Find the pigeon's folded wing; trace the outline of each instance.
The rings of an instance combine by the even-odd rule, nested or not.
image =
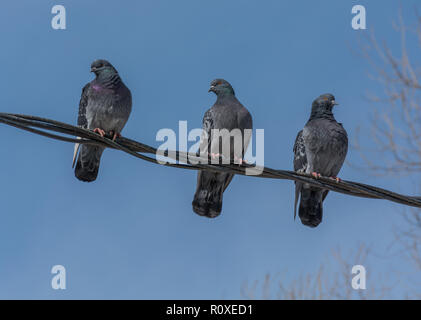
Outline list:
[[[82,92],[79,107],[78,118],[77,125],[83,128],[87,128],[88,125],[86,115],[86,108],[88,104],[88,94],[87,94],[89,89],[90,83],[86,84],[82,90]]]
[[[78,126],[86,129],[88,126],[87,118],[86,117],[86,108],[88,104],[88,96],[87,94],[90,84],[89,82],[82,90],[81,99],[80,99],[78,116],[78,120],[77,122]],[[74,147],[74,151],[72,164],[72,168],[74,168],[76,161],[78,152],[80,145],[79,143],[76,143]],[[80,139],[79,137],[76,138]]]
[[[211,110],[208,110],[205,114],[203,119],[202,132],[201,140],[199,150],[200,154],[205,156],[207,157],[211,149],[211,131],[214,127],[214,123]]]
[[[305,172],[307,167],[307,159],[304,141],[303,136],[303,131],[301,130],[298,134],[295,141],[293,149],[294,155],[294,171],[303,172]]]

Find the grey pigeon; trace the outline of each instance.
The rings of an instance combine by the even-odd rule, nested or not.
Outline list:
[[[245,129],[252,129],[252,118],[249,112],[237,99],[231,85],[226,81],[222,79],[217,79],[211,82],[211,86],[208,92],[213,92],[217,95],[217,99],[215,103],[205,114],[203,120],[203,133],[209,138],[201,142],[200,150],[205,150],[208,155],[217,156],[221,155],[227,159],[241,163],[251,137],[251,132],[244,132]],[[207,171],[198,171],[196,192],[192,203],[193,211],[199,215],[211,218],[217,217],[221,213],[223,194],[226,189],[233,178],[234,174],[213,172]],[[242,133],[236,136],[241,138],[241,146],[234,146],[235,137],[231,138],[227,141],[218,137],[217,135],[213,135],[214,129],[226,129],[232,133]],[[223,143],[229,143],[228,149],[223,147]],[[220,143],[216,143],[217,138]]]
[[[132,99],[130,90],[126,87],[115,68],[107,60],[95,60],[91,66],[91,70],[96,76],[94,80],[86,85],[83,89],[79,105],[78,126],[83,128],[92,130],[102,136],[108,134],[112,135],[114,140],[119,136],[128,119],[131,112],[132,104]],[[97,179],[98,172],[101,158],[104,148],[98,146],[82,145],[77,160],[75,171],[75,175],[80,181],[91,182]],[[80,145],[76,143],[73,161],[74,168],[77,153]]]
[[[325,94],[320,96],[313,102],[311,114],[310,118],[302,131],[298,133],[293,149],[294,153],[294,170],[311,174],[316,177],[320,176],[331,177],[338,180],[337,176],[344,162],[347,153],[348,145],[348,140],[347,133],[341,124],[336,121],[332,112],[333,107],[337,104],[332,94]],[[316,227],[321,223],[323,214],[323,202],[329,191],[324,189],[313,187],[305,183],[295,182],[295,196],[294,217],[295,219],[298,199],[300,196],[299,212],[299,216],[303,224],[310,227]]]

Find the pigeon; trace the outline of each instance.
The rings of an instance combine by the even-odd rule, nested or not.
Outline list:
[[[209,92],[215,93],[217,97],[215,104],[205,113],[203,120],[203,135],[208,139],[202,139],[200,149],[201,153],[206,155],[219,158],[219,156],[241,164],[251,136],[252,122],[252,118],[249,112],[237,99],[233,88],[226,80],[220,79],[212,80]],[[192,204],[194,212],[201,216],[210,218],[214,218],[220,215],[222,207],[223,194],[233,178],[234,174],[205,171],[198,171],[197,180],[197,187]],[[220,144],[221,138],[213,134],[215,129],[225,129],[233,133],[237,132],[241,142],[240,146],[231,142],[237,138],[229,138],[229,142],[223,138]],[[228,148],[223,147],[224,141],[229,144]],[[244,129],[250,129],[245,132]]]
[[[348,145],[348,140],[347,133],[341,124],[336,121],[332,112],[333,107],[336,105],[335,98],[332,94],[323,94],[316,99],[313,103],[310,117],[303,130],[298,133],[293,149],[294,153],[294,171],[311,174],[316,178],[322,176],[334,178],[337,182],[341,180],[337,176],[344,162],[347,153]],[[316,227],[322,222],[323,210],[323,202],[328,194],[328,190],[314,187],[302,182],[295,182],[295,195],[294,218],[295,220],[298,200],[300,196],[299,212],[299,216],[303,224],[310,227]]]
[[[131,113],[132,103],[131,91],[126,87],[115,68],[107,60],[95,60],[91,65],[91,70],[95,75],[95,79],[83,87],[79,105],[78,122],[78,126],[91,130],[99,134],[103,137],[108,134],[112,136],[114,141],[119,136]],[[105,148],[98,146],[76,144],[73,159],[73,168],[76,162],[75,175],[79,180],[86,182],[91,182],[97,179],[101,156]],[[76,157],[80,146],[80,150],[77,162]]]

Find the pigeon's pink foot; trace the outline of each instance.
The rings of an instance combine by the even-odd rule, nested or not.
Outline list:
[[[118,138],[121,138],[121,134],[117,132],[111,131],[111,135],[113,136],[112,140],[115,141],[117,137]]]
[[[221,154],[217,153],[211,153],[212,160],[213,159],[220,159],[218,158],[222,155]]]
[[[321,177],[321,174],[316,172],[312,172],[311,175],[315,178],[317,179]]]
[[[336,177],[329,177],[334,180],[338,183],[342,181],[340,178]]]
[[[244,162],[244,164],[248,164],[249,163],[245,160],[234,156],[234,162],[240,164],[238,165],[242,165]]]
[[[102,137],[104,137],[106,133],[105,132],[105,131],[99,128],[95,128],[94,131],[96,133],[97,133]]]

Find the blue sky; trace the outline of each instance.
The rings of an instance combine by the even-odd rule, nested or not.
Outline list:
[[[385,201],[366,200],[330,193],[324,205],[324,222],[316,229],[310,229],[293,220],[294,187],[292,182],[236,176],[225,194],[222,215],[213,221],[199,217],[190,209],[197,179],[194,172],[156,166],[117,151],[108,150],[104,153],[98,180],[90,185],[76,180],[71,167],[73,145],[47,139],[1,125],[0,134],[2,138],[0,234],[0,298],[53,299],[69,298],[188,299],[241,298],[240,289],[244,282],[263,278],[267,272],[275,273],[286,270],[285,282],[302,273],[313,271],[336,246],[351,250],[361,242],[371,244],[380,252],[394,241],[393,227],[401,222],[396,205]],[[81,87],[93,79],[88,67],[96,58],[106,58],[114,64],[133,95],[133,111],[122,135],[157,147],[155,136],[160,128],[178,129],[178,120],[188,120],[189,129],[200,127],[204,112],[213,104],[215,97],[207,92],[211,79],[222,77],[231,82],[239,100],[252,112],[255,128],[265,129],[265,165],[275,168],[291,169],[294,138],[307,121],[312,100],[320,94],[331,91],[340,104],[335,114],[353,140],[358,126],[367,128],[371,106],[364,96],[367,92],[381,93],[381,88],[367,77],[369,65],[353,52],[364,32],[351,29],[351,8],[357,1],[198,1],[66,1],[18,1],[0,3],[1,78],[0,85],[2,94],[1,111],[37,115],[76,124]],[[399,48],[399,37],[392,27],[400,4],[390,1],[358,1],[367,8],[367,28],[374,28],[379,40],[387,40],[392,48]],[[395,178],[375,178],[345,165],[340,175],[344,179],[374,184],[411,194],[414,188]],[[374,261],[372,274],[388,273],[390,269],[406,270],[408,264],[397,256]],[[57,292],[51,288],[51,266],[63,264],[67,271],[67,290]],[[54,4],[63,4],[67,11],[67,30],[51,29],[51,9]],[[417,1],[405,1],[404,14],[413,21],[412,7]],[[361,162],[358,153],[351,149],[347,159],[352,163]]]

